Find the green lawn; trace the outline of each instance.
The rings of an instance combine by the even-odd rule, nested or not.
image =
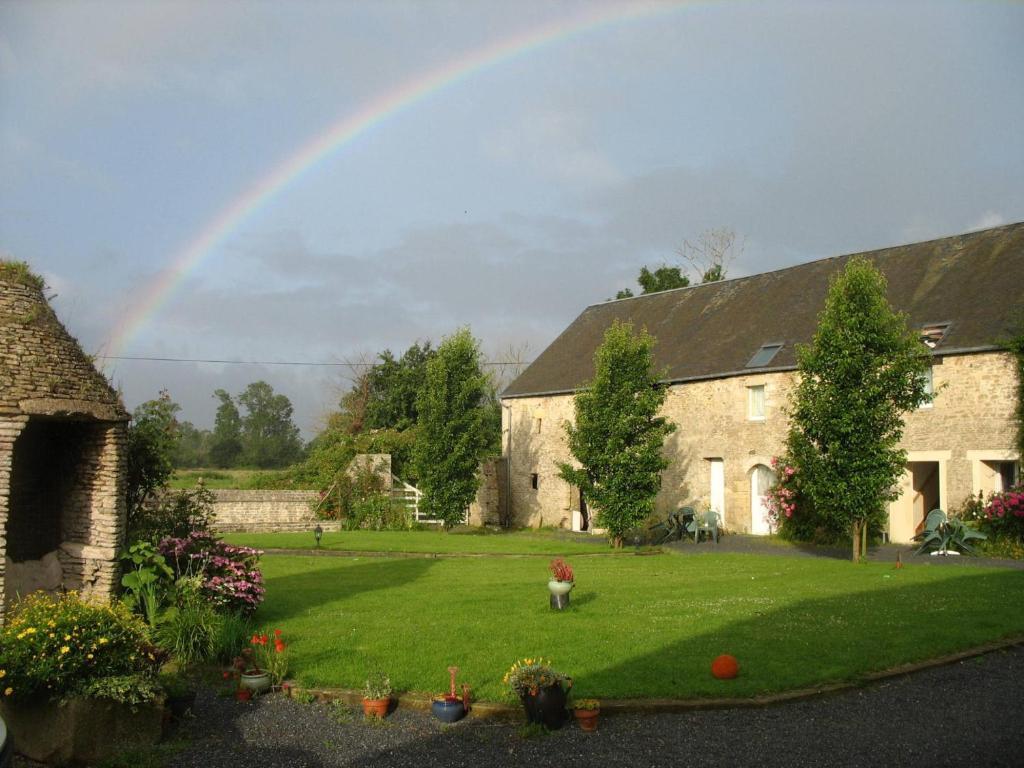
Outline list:
[[[320,548],[340,551],[463,554],[560,555],[612,553],[606,537],[570,534],[566,532],[525,530],[510,532],[494,532],[479,528],[456,529],[448,534],[437,527],[423,530],[401,531],[358,531],[324,532]],[[312,532],[281,532],[260,534],[248,533],[225,534],[223,538],[231,544],[249,546],[264,549],[311,549],[316,546]]]
[[[570,610],[559,613],[548,609],[546,562],[537,558],[388,559],[364,557],[264,556],[267,600],[256,616],[263,628],[282,628],[290,645],[293,675],[304,685],[358,688],[371,667],[388,671],[397,691],[437,692],[447,685],[447,666],[456,664],[480,701],[501,698],[501,677],[516,657],[542,656],[575,678],[577,694],[610,698],[743,696],[856,678],[866,672],[933,657],[1024,632],[1024,572],[995,569],[911,565],[897,571],[889,564],[854,565],[846,561],[745,555],[665,556],[585,556],[572,560],[577,580]],[[715,681],[708,672],[712,658],[725,651],[738,657],[742,673],[736,681]]]

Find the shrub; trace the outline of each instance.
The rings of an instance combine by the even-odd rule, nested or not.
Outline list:
[[[141,508],[134,517],[128,533],[128,540],[143,540],[155,543],[167,537],[184,538],[194,531],[208,531],[214,518],[214,495],[205,485],[199,484],[196,488],[163,494]]]
[[[536,694],[539,689],[568,682],[571,684],[571,679],[566,675],[551,668],[550,662],[541,658],[526,658],[515,662],[504,676],[503,681],[508,687],[509,693],[515,697],[521,698],[528,694]]]
[[[173,560],[176,577],[196,575],[202,578],[201,592],[219,610],[233,612],[240,611],[250,613],[260,605],[264,596],[263,578],[258,566],[260,551],[252,548],[231,546],[208,532],[194,531],[184,538],[167,537],[160,542],[159,549],[169,560]]]
[[[985,507],[981,526],[997,537],[1024,543],[1024,485],[1006,491],[992,494]]]
[[[149,644],[145,626],[123,603],[95,604],[84,602],[73,592],[57,596],[40,592],[18,601],[0,632],[0,691],[4,697],[21,700],[42,697],[57,700],[77,695],[105,698],[126,703],[138,703],[149,698],[156,689],[156,673],[164,656]]]
[[[177,582],[175,605],[169,609],[157,630],[157,637],[161,647],[172,654],[180,663],[185,665],[206,660],[214,655],[221,619],[202,594],[202,581],[200,577],[184,577]]]
[[[229,664],[245,649],[254,630],[253,622],[247,614],[242,612],[231,612],[221,614],[217,633],[214,639],[213,657],[222,664]]]

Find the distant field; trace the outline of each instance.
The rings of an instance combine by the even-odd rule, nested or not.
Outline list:
[[[207,488],[214,489],[259,490],[279,490],[298,489],[291,480],[289,470],[229,469],[178,469],[172,477],[169,484],[172,489],[190,489],[196,487],[200,477]]]

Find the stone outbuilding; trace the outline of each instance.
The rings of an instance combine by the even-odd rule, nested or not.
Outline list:
[[[6,604],[36,589],[78,589],[84,596],[105,597],[113,594],[116,586],[118,549],[122,545],[125,523],[126,431],[128,416],[119,397],[55,316],[44,295],[44,283],[20,263],[0,262],[0,622]]]
[[[776,271],[591,305],[503,392],[503,453],[509,462],[505,491],[515,523],[583,528],[588,520],[586,501],[558,475],[558,463],[571,461],[563,424],[574,418],[573,394],[593,377],[593,355],[613,320],[630,321],[656,338],[654,369],[664,372],[668,390],[662,413],[680,427],[665,442],[668,461],[656,507],[663,513],[683,505],[716,508],[731,531],[769,533],[764,494],[775,481],[770,458],[782,454],[788,427],[787,405],[797,378],[795,344],[811,343],[831,278],[844,268],[851,256],[837,256]],[[1001,345],[1024,315],[1024,222],[998,228],[861,254],[887,276],[889,304],[905,314],[931,352],[930,382],[934,400],[906,416],[902,447],[909,453],[899,499],[891,505],[888,533],[893,541],[909,542],[931,508],[955,509],[969,494],[1002,490],[1020,481],[1020,459],[1015,442],[1016,373],[1014,359]]]

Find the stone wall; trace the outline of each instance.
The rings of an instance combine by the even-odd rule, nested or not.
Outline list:
[[[506,460],[502,457],[483,462],[480,467],[480,485],[476,497],[470,506],[467,521],[468,525],[479,526],[497,526],[501,525],[504,509],[506,474]]]
[[[256,532],[291,531],[311,531],[319,524],[326,530],[339,530],[339,523],[332,521],[318,521],[312,507],[319,498],[319,493],[312,491],[214,490],[214,529],[223,532],[233,531]]]
[[[711,459],[722,459],[724,472],[724,516],[726,527],[735,531],[751,531],[751,472],[782,452],[788,425],[786,411],[796,372],[753,374],[670,386],[663,411],[679,428],[665,442],[670,465],[664,473],[656,507],[662,514],[684,504],[697,506],[711,501]],[[941,500],[948,509],[979,488],[980,465],[984,459],[1018,459],[1013,447],[1015,427],[1013,419],[1015,375],[1010,356],[1004,352],[947,356],[934,361],[933,379],[936,396],[933,405],[908,414],[904,445],[910,461],[939,461],[942,479]],[[503,450],[509,461],[511,508],[516,524],[570,526],[572,509],[578,507],[578,496],[558,475],[557,462],[570,461],[563,424],[573,418],[573,397],[566,395],[506,399],[503,403]],[[748,387],[765,386],[765,414],[761,421],[748,418]]]

